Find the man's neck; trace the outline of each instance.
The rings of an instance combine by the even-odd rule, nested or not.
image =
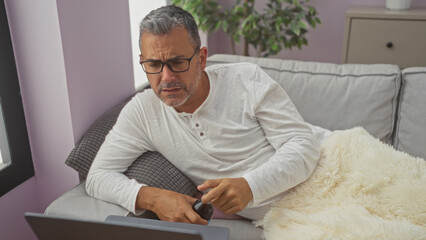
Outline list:
[[[202,74],[198,88],[197,92],[184,104],[180,106],[176,107],[174,107],[177,112],[181,112],[192,113],[196,111],[204,102],[207,98],[209,94],[210,90],[210,83],[207,75],[203,70]]]

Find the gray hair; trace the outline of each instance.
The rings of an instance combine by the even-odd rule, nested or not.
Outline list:
[[[201,46],[201,42],[199,34],[197,25],[192,15],[188,12],[179,7],[171,5],[167,5],[152,11],[147,15],[144,18],[140,24],[140,28],[139,43],[140,49],[142,49],[141,43],[142,38],[142,34],[146,32],[151,33],[155,35],[165,35],[175,29],[183,27],[188,31],[189,40],[193,44],[194,48],[198,48]]]

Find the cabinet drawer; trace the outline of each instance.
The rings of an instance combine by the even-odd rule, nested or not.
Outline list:
[[[351,22],[346,60],[347,63],[383,63],[396,64],[403,68],[415,66],[426,66],[426,21],[416,20],[399,20],[377,19],[368,19],[352,18]]]

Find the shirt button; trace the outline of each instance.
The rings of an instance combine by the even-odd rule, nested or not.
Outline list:
[[[204,136],[204,133],[202,132],[201,131],[200,136]]]
[[[199,128],[197,127],[201,126],[197,123],[195,125],[195,127]]]

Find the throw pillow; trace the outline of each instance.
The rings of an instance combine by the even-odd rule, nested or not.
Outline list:
[[[69,155],[65,162],[69,166],[78,172],[82,178],[86,178],[91,165],[99,149],[103,143],[106,136],[115,124],[117,120],[119,114],[124,106],[127,102],[127,101],[116,106],[109,110],[96,120],[76,145]]]
[[[158,152],[146,152],[134,161],[124,174],[130,178],[149,185],[150,186],[161,188],[174,191],[191,196],[193,196],[197,193],[197,189],[190,179],[185,176],[185,175]],[[84,135],[71,152],[65,162],[69,166],[78,172],[81,178],[86,178],[92,163],[99,149],[103,143],[107,135],[115,124],[122,109],[128,101],[126,101],[109,110],[98,119],[96,121]]]

